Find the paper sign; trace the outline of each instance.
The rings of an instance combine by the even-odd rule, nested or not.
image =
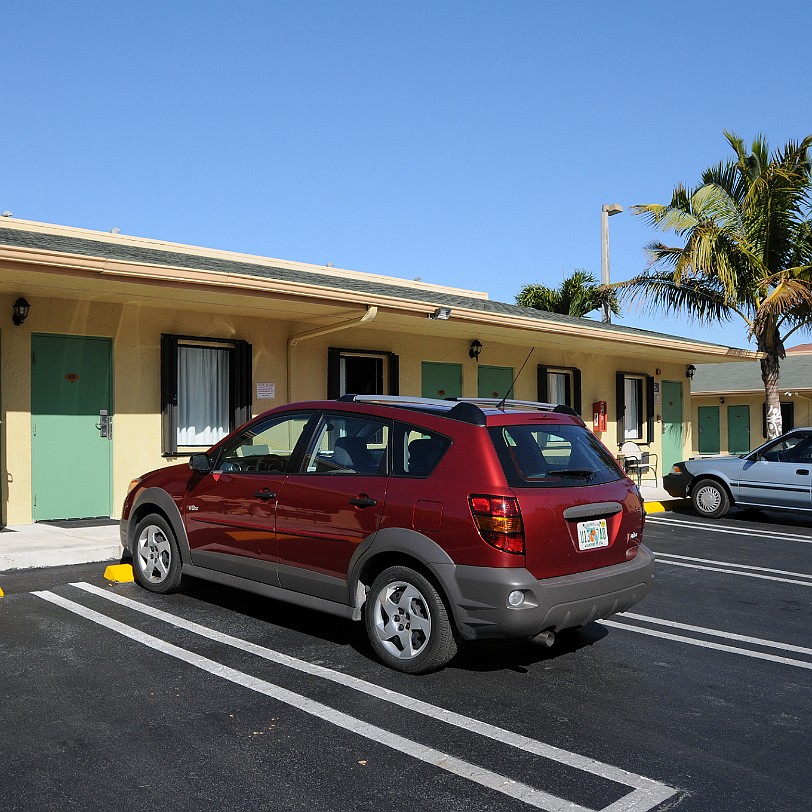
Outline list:
[[[275,399],[275,383],[256,383],[256,396],[257,400],[270,399]]]

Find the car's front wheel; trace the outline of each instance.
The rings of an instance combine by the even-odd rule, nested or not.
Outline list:
[[[150,514],[142,519],[136,527],[133,560],[134,574],[139,584],[148,590],[157,593],[166,593],[176,591],[181,587],[183,578],[180,553],[174,533],[166,520],[159,514]]]
[[[700,515],[710,518],[719,518],[725,515],[730,507],[730,498],[725,488],[719,482],[709,479],[702,479],[694,486],[691,492],[691,497],[694,508]]]
[[[375,578],[366,601],[365,622],[368,637],[375,652],[384,664],[396,670],[407,673],[425,673],[445,666],[457,653],[457,643],[445,604],[436,589],[424,576],[408,567],[395,566],[387,569]]]

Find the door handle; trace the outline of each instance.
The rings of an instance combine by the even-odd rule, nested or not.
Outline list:
[[[369,497],[364,496],[360,496],[349,499],[349,504],[358,507],[362,508],[375,506],[377,504],[377,500]]]
[[[810,470],[808,469],[800,469],[796,470],[796,475],[800,475],[804,476],[810,474]]]
[[[267,501],[271,499],[275,499],[277,496],[277,494],[266,489],[266,490],[259,491],[255,492],[254,496],[264,501]]]

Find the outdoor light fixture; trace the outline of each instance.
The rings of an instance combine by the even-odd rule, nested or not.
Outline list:
[[[13,312],[12,321],[15,326],[21,326],[26,319],[29,313],[30,306],[27,300],[23,297],[19,297],[12,306]]]
[[[451,314],[451,308],[447,307],[439,307],[435,309],[433,313],[428,314],[428,318],[434,320],[448,320]]]
[[[469,351],[469,357],[476,360],[478,362],[480,354],[482,350],[482,343],[478,339],[474,339],[471,343]]]
[[[608,218],[623,211],[623,207],[618,204],[603,204],[601,208],[601,253],[602,259],[601,282],[604,286],[610,284],[609,247],[609,233]],[[611,309],[608,302],[602,303],[602,323],[611,323]]]
[[[690,380],[694,379],[694,373],[695,375],[696,368],[693,364],[689,364],[686,369],[686,378]]]

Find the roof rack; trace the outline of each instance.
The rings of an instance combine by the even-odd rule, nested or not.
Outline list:
[[[430,412],[439,409],[443,410],[443,416],[452,419],[480,426],[486,426],[486,418],[484,412],[475,404],[451,398],[445,399],[384,395],[361,395],[345,394],[337,399],[337,401],[366,403],[397,406]]]
[[[571,407],[563,404],[546,403],[511,399],[485,398],[453,398],[459,402],[472,403],[477,405],[492,406],[502,410],[506,407],[532,409],[549,412],[569,414],[578,416],[578,412]]]
[[[485,425],[485,417],[482,407],[492,407],[502,410],[506,408],[521,408],[580,416],[572,407],[562,404],[545,403],[512,399],[507,400],[494,398],[447,398],[443,399],[387,395],[361,395],[348,394],[338,397],[338,401],[369,403],[385,405],[396,405],[426,410],[440,408],[448,410],[444,416],[478,425]]]

